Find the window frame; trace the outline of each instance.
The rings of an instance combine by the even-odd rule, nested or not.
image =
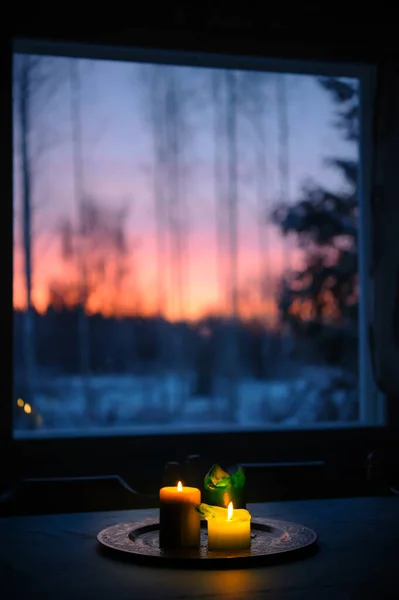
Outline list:
[[[11,54],[15,52],[98,59],[255,70],[300,74],[355,77],[359,80],[360,94],[360,115],[359,224],[359,277],[361,289],[368,290],[359,296],[359,363],[360,369],[359,396],[363,398],[360,403],[360,419],[357,423],[323,424],[308,429],[267,427],[259,431],[249,431],[226,433],[187,433],[171,435],[103,434],[95,437],[82,433],[75,436],[22,438],[13,434],[12,405],[5,408],[6,402],[0,403],[0,416],[13,452],[19,458],[19,473],[25,476],[71,474],[101,472],[126,472],[134,461],[133,456],[145,456],[145,465],[154,465],[168,459],[183,458],[186,454],[198,452],[209,458],[214,451],[234,462],[241,461],[254,462],[259,457],[277,460],[313,459],[331,455],[331,445],[344,454],[357,439],[362,448],[382,441],[388,434],[385,417],[385,399],[377,392],[373,381],[367,333],[368,297],[369,283],[368,279],[369,251],[366,243],[371,230],[369,203],[364,200],[370,197],[372,148],[372,124],[373,102],[376,68],[372,63],[332,62],[330,58],[325,60],[276,58],[268,58],[247,54],[201,53],[197,51],[173,50],[162,48],[136,47],[28,39],[14,39]],[[140,468],[140,461],[136,461],[136,468]],[[12,124],[10,137],[12,141]]]

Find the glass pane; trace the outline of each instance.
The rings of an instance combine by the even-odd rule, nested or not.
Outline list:
[[[358,362],[357,192],[358,132],[358,80],[300,75],[14,54],[14,390],[15,430],[19,435],[100,432],[166,432],[266,428],[269,424],[287,426],[358,420],[357,366]]]

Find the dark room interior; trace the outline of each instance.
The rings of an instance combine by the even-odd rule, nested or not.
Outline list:
[[[176,599],[399,599],[399,179],[399,45],[395,17],[384,9],[333,5],[301,8],[239,6],[205,3],[191,6],[79,8],[38,6],[12,7],[2,58],[2,153],[4,266],[7,291],[0,296],[2,328],[12,349],[3,363],[3,390],[0,407],[0,597],[6,599],[154,598]],[[211,492],[218,489],[251,518],[250,549],[212,552],[211,530],[229,502]],[[198,519],[198,549],[162,545],[162,532],[185,527],[166,511],[179,481],[187,497],[193,488],[201,491],[193,519]]]

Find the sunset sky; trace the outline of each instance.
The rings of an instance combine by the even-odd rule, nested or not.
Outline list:
[[[129,248],[127,271],[120,290],[100,286],[89,298],[89,310],[107,313],[130,314],[138,310],[149,315],[156,310],[156,260],[153,165],[154,161],[150,123],[142,73],[152,67],[123,62],[78,60],[81,86],[83,176],[85,193],[107,209],[126,208],[125,230]],[[208,313],[226,313],[226,302],[220,297],[216,236],[216,202],[215,195],[213,106],[210,89],[210,69],[185,67],[157,67],[177,70],[179,79],[188,92],[186,109],[187,127],[181,165],[184,178],[182,196],[186,211],[188,248],[185,256],[184,315],[178,314],[170,260],[165,255],[165,272],[168,283],[165,299],[164,313],[170,318],[198,319]],[[45,311],[48,301],[48,287],[55,282],[73,282],[76,276],[75,263],[66,264],[62,257],[59,230],[60,221],[67,217],[76,222],[76,198],[74,190],[69,59],[55,58],[55,66],[61,82],[46,105],[36,106],[33,115],[34,129],[31,137],[34,184],[33,257],[33,299],[38,310]],[[290,201],[294,202],[303,183],[311,177],[337,190],[342,184],[338,175],[322,162],[328,155],[353,156],[355,149],[341,139],[333,126],[335,106],[329,97],[312,76],[286,75],[289,125]],[[239,241],[238,268],[239,288],[244,293],[240,307],[244,317],[260,312],[257,288],[259,277],[259,236],[255,170],[255,131],[241,109],[238,113],[238,189]],[[267,208],[269,213],[278,202],[280,185],[278,165],[279,147],[276,95],[276,75],[258,73],[256,77],[263,81],[267,102]],[[273,225],[265,227],[268,266],[267,289],[263,310],[268,321],[273,322],[277,281],[285,268],[294,267],[302,259],[291,241],[288,264],[281,235]],[[23,309],[25,302],[21,240],[21,195],[19,154],[15,151],[14,170],[14,307]],[[15,138],[18,142],[18,128],[15,122]]]

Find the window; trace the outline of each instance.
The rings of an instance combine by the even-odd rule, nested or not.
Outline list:
[[[103,50],[18,42],[13,57],[14,213],[14,436],[19,438],[124,434],[128,435],[257,430],[376,424],[381,421],[370,374],[365,328],[366,242],[368,218],[361,201],[367,190],[365,163],[370,159],[365,111],[369,109],[371,71],[365,67],[336,66],[134,50]]]

